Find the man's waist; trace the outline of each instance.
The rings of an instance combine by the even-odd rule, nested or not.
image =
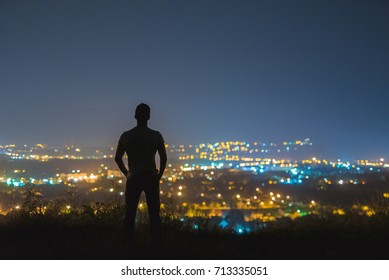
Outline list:
[[[129,174],[130,176],[139,175],[156,175],[158,171],[156,168],[141,168],[139,169],[129,170]]]

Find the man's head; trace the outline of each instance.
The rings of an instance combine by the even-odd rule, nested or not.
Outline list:
[[[150,107],[146,104],[142,103],[138,105],[135,111],[135,118],[140,122],[147,122],[150,118]]]

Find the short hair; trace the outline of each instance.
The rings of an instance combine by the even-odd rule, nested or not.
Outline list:
[[[136,107],[135,114],[135,118],[139,121],[146,121],[150,119],[150,108],[147,104],[141,103]]]

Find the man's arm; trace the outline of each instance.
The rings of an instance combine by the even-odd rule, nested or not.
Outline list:
[[[125,152],[121,139],[120,139],[117,147],[115,157],[115,161],[117,164],[122,173],[127,177],[129,172],[126,167],[124,163],[123,158]]]
[[[160,159],[160,167],[159,171],[157,175],[158,175],[158,179],[159,181],[162,177],[166,167],[167,160],[167,156],[165,146],[163,142],[162,144],[158,146],[158,152]]]

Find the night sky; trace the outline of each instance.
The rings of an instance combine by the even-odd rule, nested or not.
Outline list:
[[[135,125],[133,116],[136,105],[141,102],[147,102],[152,108],[150,127],[159,130],[169,144],[193,144],[225,140],[268,141],[296,140],[310,137],[319,151],[329,156],[345,159],[389,157],[389,0],[361,1],[260,1],[195,0],[159,1],[88,1],[76,0],[18,1],[0,0],[0,144],[25,144],[44,143],[58,146],[71,143],[80,146],[115,146],[121,133]]]

